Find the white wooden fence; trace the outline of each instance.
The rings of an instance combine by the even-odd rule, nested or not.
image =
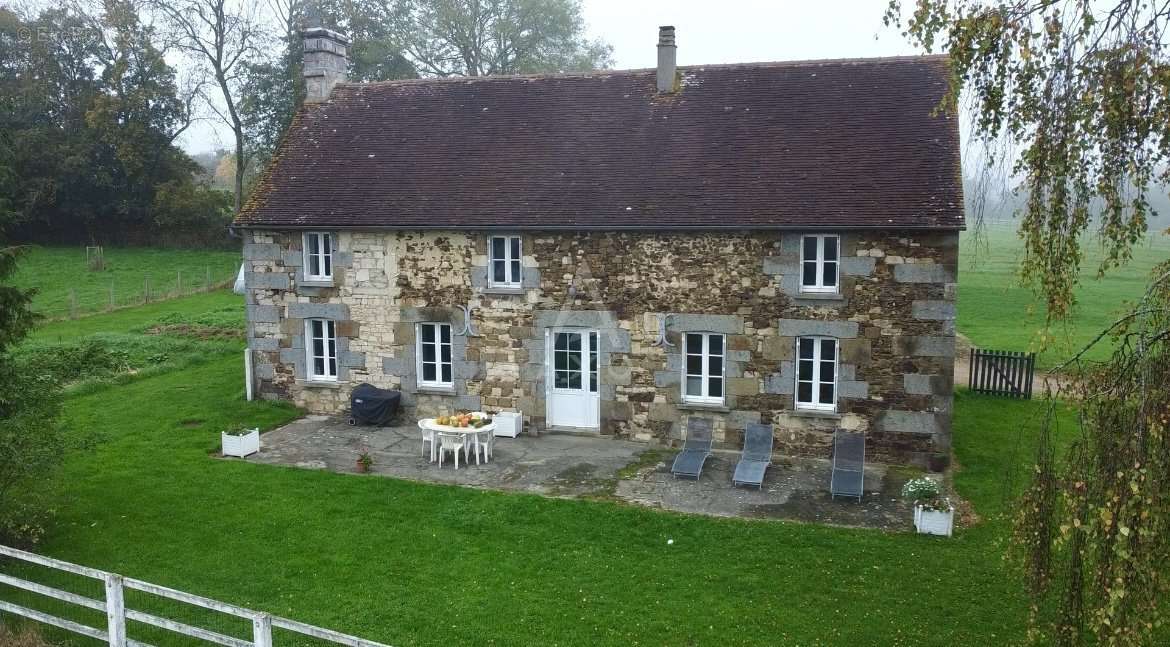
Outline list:
[[[383,644],[368,640],[153,584],[0,545],[0,555],[105,582],[105,600],[99,600],[0,573],[0,583],[106,614],[107,626],[104,630],[22,606],[0,599],[0,611],[14,614],[106,642],[112,647],[151,647],[144,643],[127,638],[126,621],[130,620],[227,647],[273,647],[272,629],[278,628],[331,643],[351,647],[389,647]],[[125,589],[137,590],[172,600],[252,621],[252,641],[241,639],[125,607],[123,593]]]

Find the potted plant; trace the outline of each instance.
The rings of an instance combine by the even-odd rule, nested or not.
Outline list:
[[[247,428],[241,424],[236,424],[221,433],[221,444],[223,456],[245,457],[258,452],[260,448],[259,433],[259,428]]]
[[[356,460],[356,468],[359,473],[368,473],[374,462],[369,453],[363,451]]]
[[[933,479],[922,477],[909,480],[903,487],[902,496],[913,501],[914,509],[914,524],[918,533],[945,536],[952,536],[954,508],[948,497],[944,496],[941,485]]]

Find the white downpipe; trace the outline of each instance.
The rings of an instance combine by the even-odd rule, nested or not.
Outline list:
[[[254,385],[253,362],[250,349],[244,349],[244,360],[246,384],[246,397],[247,401],[252,401],[254,398]]]

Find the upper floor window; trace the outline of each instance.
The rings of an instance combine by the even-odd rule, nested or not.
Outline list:
[[[840,238],[836,235],[804,235],[801,244],[801,292],[810,292],[836,293],[839,289],[839,250]]]
[[[332,250],[333,246],[332,234],[325,232],[305,232],[303,244],[304,254],[304,275],[306,280],[317,280],[321,281],[332,280],[333,276]]]
[[[830,337],[801,337],[797,339],[798,357],[796,393],[796,408],[812,410],[832,411],[836,410],[836,383],[838,348],[838,340]]]
[[[685,333],[685,348],[683,400],[687,402],[706,404],[724,404],[724,373],[725,339],[724,335],[715,333]]]
[[[329,381],[336,380],[338,376],[337,363],[337,343],[334,320],[310,319],[306,321],[306,345],[308,364],[307,376],[310,380],[319,381]]]
[[[521,267],[521,238],[517,236],[490,236],[489,241],[489,284],[494,287],[502,287],[517,288],[521,287],[522,276]]]
[[[417,351],[418,363],[418,386],[428,387],[449,388],[453,386],[452,341],[452,326],[446,323],[419,323],[418,328],[418,347]]]

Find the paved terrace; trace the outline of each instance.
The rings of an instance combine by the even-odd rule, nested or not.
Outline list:
[[[358,455],[366,450],[374,460],[371,474],[416,481],[489,489],[528,492],[551,496],[612,498],[645,506],[703,515],[785,519],[890,530],[910,530],[912,513],[898,495],[908,476],[900,470],[880,464],[868,464],[865,476],[866,495],[860,505],[851,499],[833,499],[827,494],[831,464],[826,460],[777,456],[769,469],[762,490],[732,487],[731,478],[739,453],[715,453],[707,462],[699,481],[675,479],[668,470],[676,450],[610,438],[557,434],[496,439],[492,463],[464,466],[445,461],[442,470],[424,456],[417,426],[375,427],[352,427],[342,418],[308,416],[261,436],[261,452],[247,459],[254,462],[353,473]]]

